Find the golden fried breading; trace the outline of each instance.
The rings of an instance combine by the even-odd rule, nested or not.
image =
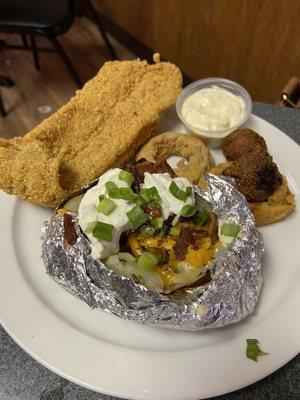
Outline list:
[[[272,194],[268,196],[267,200],[262,202],[250,202],[249,205],[253,213],[255,220],[257,226],[262,226],[276,222],[281,220],[285,218],[294,210],[295,206],[295,200],[294,196],[290,191],[287,182],[286,177],[281,173],[281,184]],[[224,170],[228,168],[232,165],[232,162],[226,162],[224,163],[219,163],[216,167],[212,168],[210,172],[219,175],[223,175]],[[198,184],[201,188],[206,189],[204,179],[200,179]]]
[[[295,200],[294,195],[290,192],[285,175],[281,175],[282,179],[282,182],[278,189],[271,195],[268,197],[267,201],[259,203],[250,203],[250,207],[253,213],[255,220],[257,226],[262,226],[273,223],[279,221],[283,219],[293,211],[295,207]]]
[[[236,160],[241,157],[252,151],[257,147],[261,148],[265,151],[267,151],[267,146],[265,141],[263,137],[262,137],[257,133],[250,129],[237,129],[229,134],[224,140],[222,147],[223,153],[228,160]]]
[[[160,120],[164,111],[175,102],[181,88],[182,78],[179,70],[174,64],[162,62],[152,65],[136,60],[137,61],[106,62],[97,75],[84,86],[68,103],[22,138],[14,138],[9,140],[0,139],[0,187],[10,194],[15,194],[23,199],[39,205],[54,207],[66,196],[100,176],[107,169],[121,164],[134,154],[135,150],[150,137]]]
[[[242,156],[236,160],[232,161],[231,165],[224,169],[223,175],[235,178],[236,184],[238,189],[246,198],[250,202],[261,202],[266,201],[271,194],[279,187],[282,181],[277,165],[274,163],[272,158],[264,149],[257,147],[250,152]]]
[[[210,169],[213,164],[211,156],[207,148],[201,140],[193,136],[172,132],[166,132],[156,136],[149,140],[141,149],[136,156],[137,161],[143,158],[151,162],[159,162],[166,159],[172,155],[181,156],[188,161],[180,160],[174,170],[177,176],[184,177],[193,182],[197,182],[202,174]]]

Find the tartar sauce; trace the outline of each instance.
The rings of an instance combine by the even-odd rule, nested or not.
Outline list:
[[[200,89],[189,96],[183,103],[181,112],[186,122],[197,128],[205,130],[214,131],[229,128],[241,121],[245,114],[245,102],[242,97],[235,95],[229,91],[213,84],[211,87]]]

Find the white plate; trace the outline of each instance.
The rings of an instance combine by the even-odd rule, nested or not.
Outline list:
[[[167,330],[138,325],[97,310],[92,311],[86,304],[66,292],[45,273],[40,256],[40,230],[42,222],[51,215],[48,211],[0,193],[0,266],[1,270],[0,287],[0,322],[16,342],[34,358],[53,371],[74,382],[94,390],[121,397],[141,400],[146,399],[202,399],[239,389],[264,377],[279,368],[299,352],[300,321],[299,316],[300,303],[299,288],[300,269],[299,254],[300,223],[299,202],[300,170],[300,153],[299,146],[275,127],[253,115],[246,125],[263,134],[281,171],[287,175],[290,187],[297,197],[297,210],[284,221],[262,229],[266,251],[263,262],[264,285],[259,302],[254,314],[242,322],[226,328],[197,333]],[[246,338],[259,338],[262,349],[270,354],[255,363],[245,357]],[[171,113],[165,119],[162,130],[168,128],[183,130],[182,126],[176,123]]]

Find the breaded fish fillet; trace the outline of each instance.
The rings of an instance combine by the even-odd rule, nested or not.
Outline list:
[[[134,154],[135,150],[150,137],[160,120],[164,111],[175,102],[181,88],[182,80],[180,71],[174,64],[162,62],[152,65],[136,60],[137,61],[106,62],[97,75],[84,86],[68,103],[22,138],[18,137],[10,140],[0,139],[0,187],[10,194],[14,194],[25,200],[40,205],[54,207],[69,194],[100,176],[107,169],[121,164]]]

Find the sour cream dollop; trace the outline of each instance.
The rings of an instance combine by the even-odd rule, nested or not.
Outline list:
[[[126,214],[132,209],[133,205],[128,201],[120,199],[113,199],[113,200],[117,207],[108,215],[100,214],[97,209],[99,202],[99,196],[108,194],[105,185],[106,182],[114,182],[119,187],[129,187],[127,183],[118,178],[121,169],[115,168],[104,173],[99,179],[97,185],[88,190],[83,197],[80,203],[78,213],[79,224],[81,228],[86,234],[92,245],[92,257],[95,259],[101,259],[115,253],[119,250],[119,242],[121,233],[131,228],[131,225]],[[112,241],[100,240],[92,235],[92,232],[87,232],[88,224],[96,221],[100,221],[114,226]]]
[[[199,129],[214,131],[229,128],[239,123],[245,115],[246,104],[243,98],[234,94],[227,90],[213,84],[211,87],[204,88],[197,91],[192,94],[183,102],[181,111],[183,117],[186,121],[188,123]]]
[[[102,259],[119,252],[119,241],[122,233],[133,228],[128,218],[127,213],[136,205],[133,201],[118,199],[112,199],[116,205],[114,210],[109,214],[105,215],[99,212],[97,208],[99,204],[99,196],[103,195],[108,198],[107,189],[104,183],[113,182],[119,187],[129,187],[128,183],[119,179],[119,175],[122,170],[117,168],[108,171],[101,176],[97,184],[86,192],[80,203],[78,211],[78,218],[80,227],[84,231],[91,243],[92,251],[91,255],[95,259]],[[151,174],[146,172],[144,178],[144,184],[141,185],[142,188],[150,188],[155,186],[160,196],[160,204],[164,221],[172,215],[179,215],[184,205],[190,204],[195,205],[194,191],[192,189],[192,194],[185,200],[179,200],[173,196],[169,189],[171,183],[174,181],[180,190],[186,191],[187,187],[193,186],[186,178],[171,178],[168,173],[156,174]],[[108,241],[94,237],[89,226],[97,221],[103,222],[107,224],[113,225],[112,240]]]
[[[169,190],[170,185],[173,180],[179,188],[185,192],[186,188],[191,186],[191,183],[185,178],[181,178],[177,177],[172,179],[168,173],[163,173],[151,174],[146,172],[144,175],[144,184],[142,184],[142,188],[149,188],[155,186],[157,189],[161,199],[161,205],[163,217],[164,220],[167,220],[170,215],[175,214],[175,215],[179,214],[182,209],[184,205],[190,204],[195,205],[194,191],[192,195],[187,198],[186,201],[179,200],[173,196]]]

